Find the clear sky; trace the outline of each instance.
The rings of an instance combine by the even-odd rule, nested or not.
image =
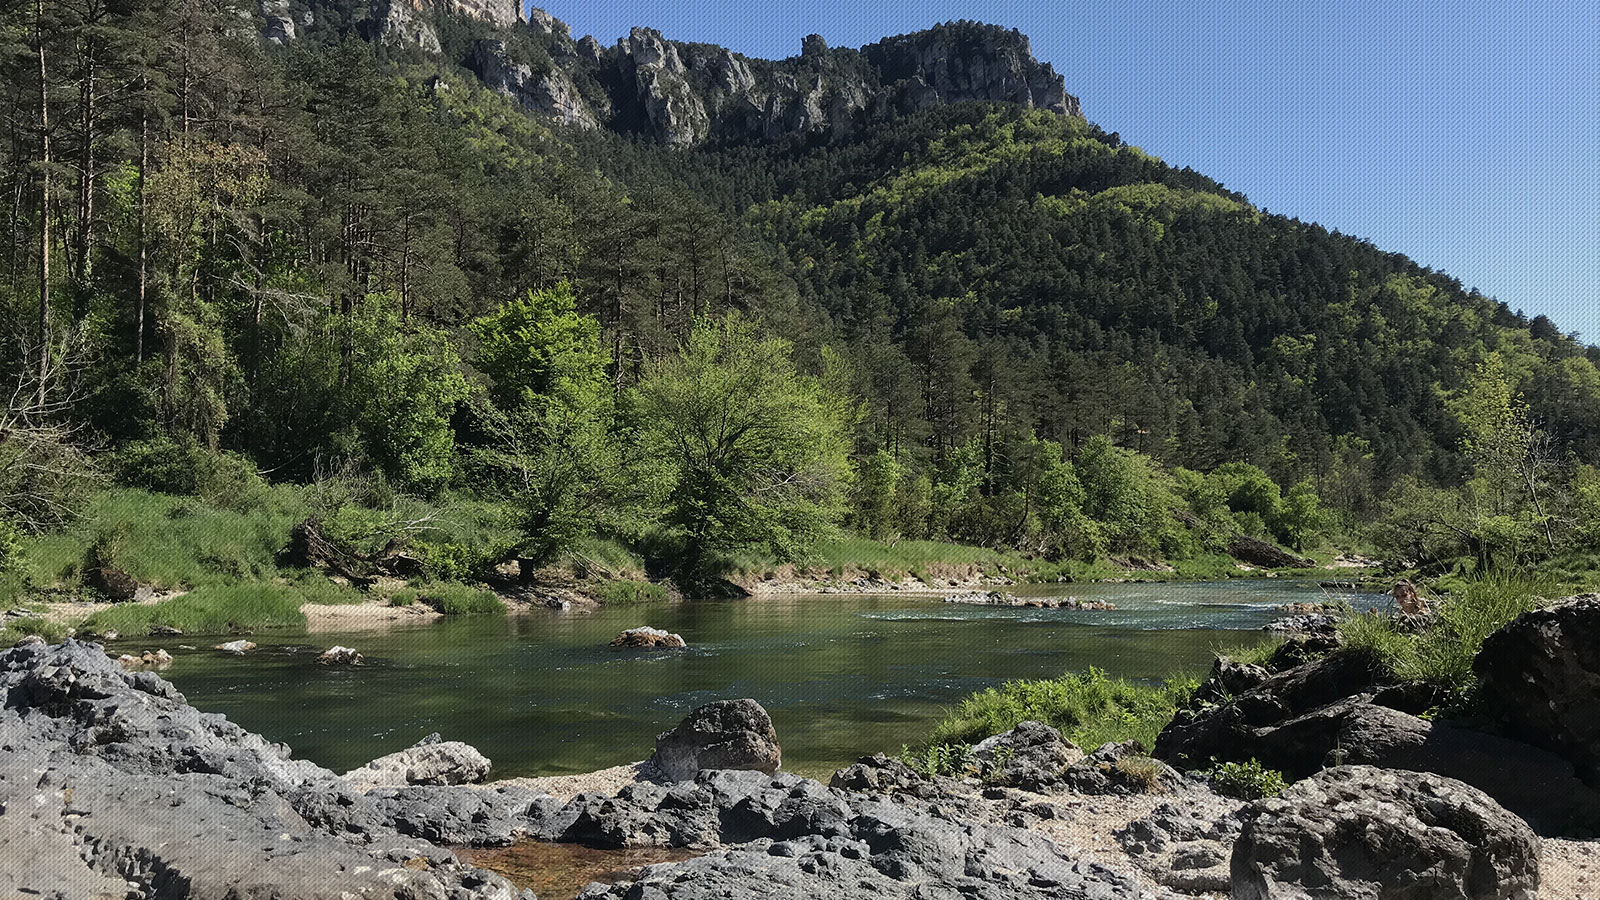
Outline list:
[[[1233,2],[1006,2],[1002,0],[906,0],[898,3],[621,0],[549,0],[541,6],[583,33],[611,44],[634,24],[657,27],[669,38],[716,43],[757,58],[798,55],[802,36],[820,32],[832,46],[856,46],[951,19],[974,19],[1018,28],[1031,37],[1036,57],[1053,64],[1092,121],[1174,165],[1191,167],[1248,196],[1258,206],[1352,234],[1441,270],[1529,315],[1546,314],[1562,329],[1600,344],[1600,3],[1594,2]]]

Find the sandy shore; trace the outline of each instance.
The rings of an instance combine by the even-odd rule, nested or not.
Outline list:
[[[414,603],[404,606],[392,606],[381,600],[376,600],[365,603],[329,605],[319,604],[305,604],[300,608],[307,621],[307,631],[312,633],[380,629],[396,625],[434,621],[443,617],[440,613],[424,604]]]

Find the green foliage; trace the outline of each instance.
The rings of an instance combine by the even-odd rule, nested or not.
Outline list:
[[[210,504],[225,508],[242,510],[263,500],[268,487],[248,459],[236,453],[218,452],[165,437],[127,444],[115,454],[113,465],[117,480],[122,484],[158,493],[198,496]]]
[[[934,743],[918,749],[902,748],[898,759],[923,777],[962,777],[972,772],[975,766],[971,747],[963,743],[952,744]]]
[[[1264,768],[1258,760],[1252,758],[1245,763],[1225,762],[1209,772],[1211,785],[1217,793],[1242,800],[1250,801],[1276,796],[1287,786],[1283,775],[1280,771]]]
[[[474,455],[483,479],[498,493],[516,499],[525,555],[541,564],[553,561],[603,524],[617,524],[627,491],[622,453],[612,431],[612,394],[604,373],[607,358],[600,345],[600,329],[596,319],[576,313],[576,299],[567,281],[549,290],[531,293],[472,323],[480,345],[475,364],[492,379],[494,406],[480,409],[482,421],[495,440]]]
[[[305,627],[305,619],[299,608],[306,600],[301,592],[290,586],[267,582],[246,584],[209,584],[198,587],[188,593],[152,604],[120,604],[92,615],[85,625],[99,631],[113,629],[129,635],[139,634],[154,625],[174,627],[188,634],[223,634],[240,629]]]
[[[644,603],[664,602],[667,598],[667,593],[662,586],[647,582],[622,579],[608,581],[602,584],[597,592],[598,599],[605,605],[634,605]]]
[[[1161,787],[1161,778],[1166,769],[1165,764],[1150,757],[1138,756],[1124,756],[1117,759],[1115,766],[1116,771],[1127,778],[1139,784],[1148,792],[1154,792]]]
[[[1390,617],[1377,613],[1349,617],[1339,624],[1344,652],[1367,654],[1396,677],[1406,681],[1426,682],[1449,691],[1460,702],[1469,702],[1477,682],[1471,664],[1485,638],[1520,614],[1538,608],[1559,594],[1559,588],[1551,582],[1501,574],[1481,575],[1458,584],[1450,594],[1433,605],[1431,626],[1420,632],[1400,631]]]
[[[32,615],[28,616],[10,616],[0,619],[0,646],[10,647],[27,636],[38,636],[52,644],[61,642],[69,636],[70,626],[64,623],[49,620],[41,616]]]
[[[641,450],[660,475],[667,511],[665,521],[682,533],[684,570],[697,574],[712,555],[759,546],[781,559],[801,558],[829,531],[843,511],[844,492],[851,473],[846,433],[848,411],[842,399],[829,394],[818,380],[797,372],[787,340],[759,336],[751,323],[736,317],[695,327],[680,354],[652,364],[638,388],[634,415],[641,428]]]
[[[464,584],[451,582],[431,582],[412,589],[411,599],[429,606],[445,615],[503,615],[506,610],[504,602],[497,596],[488,590]],[[406,595],[397,593],[396,599]],[[409,601],[396,603],[403,606]]]
[[[1107,677],[1103,671],[1093,668],[1083,675],[1069,674],[1056,679],[1033,681],[1010,681],[998,689],[990,688],[969,696],[929,734],[928,746],[943,744],[970,744],[1011,729],[1024,720],[1038,721],[1060,729],[1067,738],[1082,747],[1096,747],[1108,741],[1138,740],[1148,748],[1197,685],[1194,681],[1171,681],[1158,688]]]

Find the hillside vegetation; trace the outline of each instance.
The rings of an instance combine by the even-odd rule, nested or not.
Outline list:
[[[0,147],[5,252],[0,254],[0,360],[15,377],[0,424],[0,557],[11,594],[67,585],[97,539],[115,540],[117,504],[185,505],[165,539],[198,542],[213,508],[259,508],[219,561],[173,563],[185,587],[268,578],[292,522],[315,514],[350,553],[413,548],[432,579],[474,579],[514,556],[538,566],[612,547],[650,572],[692,581],[742,567],[813,561],[850,540],[959,542],[1044,565],[1217,559],[1242,534],[1314,554],[1371,541],[1386,557],[1431,570],[1521,568],[1559,558],[1575,569],[1600,543],[1600,352],[1370,243],[1259,209],[1200,174],[1162,163],[1076,116],[998,103],[961,103],[883,118],[852,134],[672,148],[627,135],[566,129],[527,113],[454,64],[488,24],[437,19],[446,53],[372,44],[334,7],[290,47],[264,46],[233,5],[134,0],[105,7],[11,4],[0,28],[10,140]],[[140,578],[161,564],[141,554],[124,565]]]

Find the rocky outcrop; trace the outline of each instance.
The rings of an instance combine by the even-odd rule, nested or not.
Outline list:
[[[1486,639],[1474,661],[1481,699],[1522,740],[1553,751],[1572,761],[1587,784],[1600,788],[1600,595],[1588,595],[1569,599],[1548,608],[1522,614]]]
[[[1232,809],[1199,811],[1191,804],[1162,803],[1148,815],[1132,821],[1113,835],[1137,864],[1165,886],[1188,893],[1228,892],[1231,882],[1229,860],[1241,826],[1237,813]],[[1217,799],[1217,803],[1227,805],[1227,801]]]
[[[462,742],[437,740],[435,735],[412,747],[376,759],[359,768],[346,773],[343,777],[357,790],[410,785],[457,785],[481,782],[491,769],[491,762],[474,748]]]
[[[701,770],[725,769],[762,771],[769,774],[777,771],[781,763],[781,750],[769,715],[756,701],[749,699],[714,701],[695,709],[675,728],[658,736],[655,753],[651,761],[668,780],[677,781],[692,779]]]
[[[69,642],[51,648],[34,642],[0,654],[0,847],[0,894],[73,897],[180,896],[201,900],[244,897],[349,898],[512,898],[518,893],[498,877],[462,864],[446,850],[394,831],[369,801],[333,774],[217,716],[195,711],[172,686],[151,672],[125,672],[97,645]]]
[[[679,649],[687,646],[681,635],[650,627],[645,626],[623,631],[610,641],[608,646],[615,648],[654,649]]]
[[[1535,900],[1538,891],[1540,842],[1526,824],[1471,786],[1439,775],[1358,766],[1333,768],[1288,788],[1279,797],[1256,802],[1242,812],[1243,825],[1231,857],[1232,897],[1241,900],[1397,900],[1401,898],[1461,898],[1465,900]]]
[[[1146,749],[1136,740],[1104,744],[1068,768],[1061,776],[1061,783],[1068,789],[1080,794],[1101,795],[1165,794],[1179,791],[1184,783],[1184,777],[1169,765],[1146,755]]]
[[[881,118],[964,101],[1008,102],[1080,117],[1078,101],[1066,93],[1061,77],[1034,58],[1027,38],[1014,31],[975,23],[951,23],[853,50],[833,50],[815,34],[804,39],[801,55],[780,61],[753,60],[719,47],[673,42],[651,28],[636,28],[608,50],[589,37],[574,41],[566,25],[537,9],[529,20],[543,41],[547,58],[515,58],[502,40],[479,42],[467,63],[487,84],[536,112],[581,127],[597,126],[644,135],[673,146],[769,140],[795,134],[838,140]]]

